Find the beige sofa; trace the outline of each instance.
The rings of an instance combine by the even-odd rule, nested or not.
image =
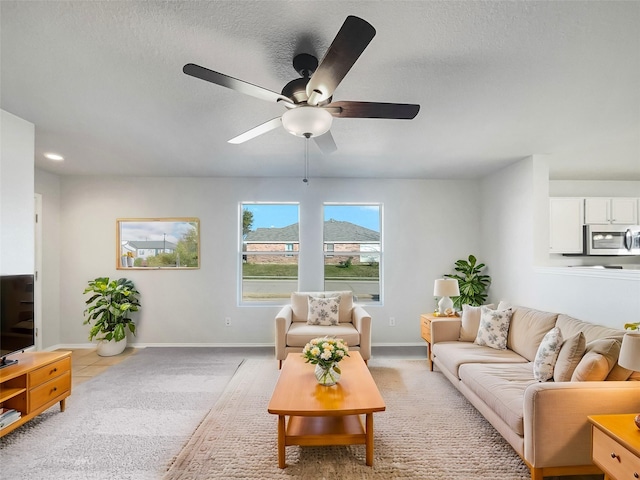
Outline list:
[[[351,351],[359,351],[365,362],[371,358],[371,317],[362,306],[354,305],[352,292],[348,291],[342,292],[295,292],[291,294],[291,303],[283,307],[276,316],[275,348],[276,358],[279,362],[279,367],[289,353],[296,352],[301,353],[304,346],[313,338],[327,336],[343,339]],[[338,325],[308,325],[309,296],[320,298],[339,297]]]
[[[462,328],[462,318],[445,318],[432,321],[432,351],[434,365],[442,372],[510,444],[530,468],[532,480],[542,480],[544,476],[556,476],[601,473],[591,462],[591,436],[587,416],[593,414],[631,413],[640,411],[640,380],[640,373],[623,369],[616,363],[624,331],[600,326],[577,320],[566,315],[539,311],[522,307],[511,307],[513,311],[508,330],[507,349],[499,350],[474,343],[473,321]],[[540,382],[533,377],[533,362],[544,335],[555,326],[559,327],[565,342],[570,338],[580,340],[582,351],[578,348],[566,355],[561,348],[555,369],[564,375],[571,374],[562,381],[551,380]],[[566,363],[572,354],[571,364]],[[565,371],[574,367],[573,373]]]

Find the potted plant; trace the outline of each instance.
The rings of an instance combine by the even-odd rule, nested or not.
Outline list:
[[[91,293],[91,297],[86,302],[87,308],[84,312],[86,318],[83,323],[91,325],[89,340],[98,339],[97,355],[106,356],[117,355],[123,351],[126,346],[126,327],[135,336],[136,330],[134,322],[129,316],[131,312],[139,311],[140,304],[138,300],[139,293],[136,289],[132,281],[125,278],[121,278],[117,280],[111,280],[107,277],[100,277],[88,282],[83,294]]]
[[[455,262],[455,270],[459,274],[446,274],[445,277],[452,278],[458,280],[460,295],[452,298],[456,310],[461,310],[464,304],[475,306],[483,305],[487,297],[486,291],[491,281],[490,276],[481,273],[482,269],[486,267],[484,263],[477,264],[477,260],[475,256],[469,255],[468,260],[461,259]]]

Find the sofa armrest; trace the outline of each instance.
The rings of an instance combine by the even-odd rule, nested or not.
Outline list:
[[[285,305],[276,316],[275,321],[275,343],[276,359],[281,361],[286,359],[286,334],[292,322],[292,309],[291,305]]]
[[[460,334],[461,322],[461,318],[442,318],[440,319],[433,319],[431,323],[431,335],[432,345],[439,342],[454,341],[458,341]]]
[[[587,465],[592,464],[591,455],[591,434],[590,425],[587,419],[587,415],[640,412],[640,382],[628,381],[597,381],[593,382],[547,382],[530,385],[524,392],[524,459],[534,467]]]
[[[371,317],[362,306],[355,306],[352,310],[352,323],[360,335],[360,353],[364,361],[370,360],[371,356]]]

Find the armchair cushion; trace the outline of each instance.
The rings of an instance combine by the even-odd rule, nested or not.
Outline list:
[[[340,324],[320,327],[316,325],[312,325],[302,322],[293,322],[290,327],[286,335],[286,342],[288,347],[300,347],[301,350],[311,339],[324,336],[339,338],[346,342],[348,346],[356,345],[360,345],[360,333],[354,328],[352,324]]]
[[[340,300],[338,319],[340,323],[352,323],[353,295],[351,291],[340,291],[336,292],[295,292],[291,294],[292,322],[307,322],[309,303],[309,296],[320,298],[329,298],[339,296]]]
[[[312,325],[324,325],[322,326],[338,325],[339,321],[339,309],[341,298],[340,296],[326,298],[322,298],[309,295],[308,298],[308,311],[307,324]]]

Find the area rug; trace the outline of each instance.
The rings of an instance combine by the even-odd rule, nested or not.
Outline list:
[[[61,413],[57,405],[11,433],[0,439],[0,479],[56,480],[158,480],[166,470],[166,463],[177,454],[222,393],[242,360],[242,356],[221,354],[221,349],[195,348],[146,348],[74,389],[68,398],[66,411]]]
[[[208,414],[167,471],[164,480],[239,479],[272,479],[289,478],[312,479],[403,479],[460,480],[478,479],[511,480],[530,479],[529,471],[513,450],[493,428],[439,372],[430,372],[426,360],[412,359],[371,359],[370,369],[387,406],[386,411],[374,414],[374,466],[365,466],[365,446],[325,447],[286,446],[287,469],[277,467],[277,416],[268,414],[267,408],[278,374],[275,363],[249,359],[243,363],[212,410]]]

